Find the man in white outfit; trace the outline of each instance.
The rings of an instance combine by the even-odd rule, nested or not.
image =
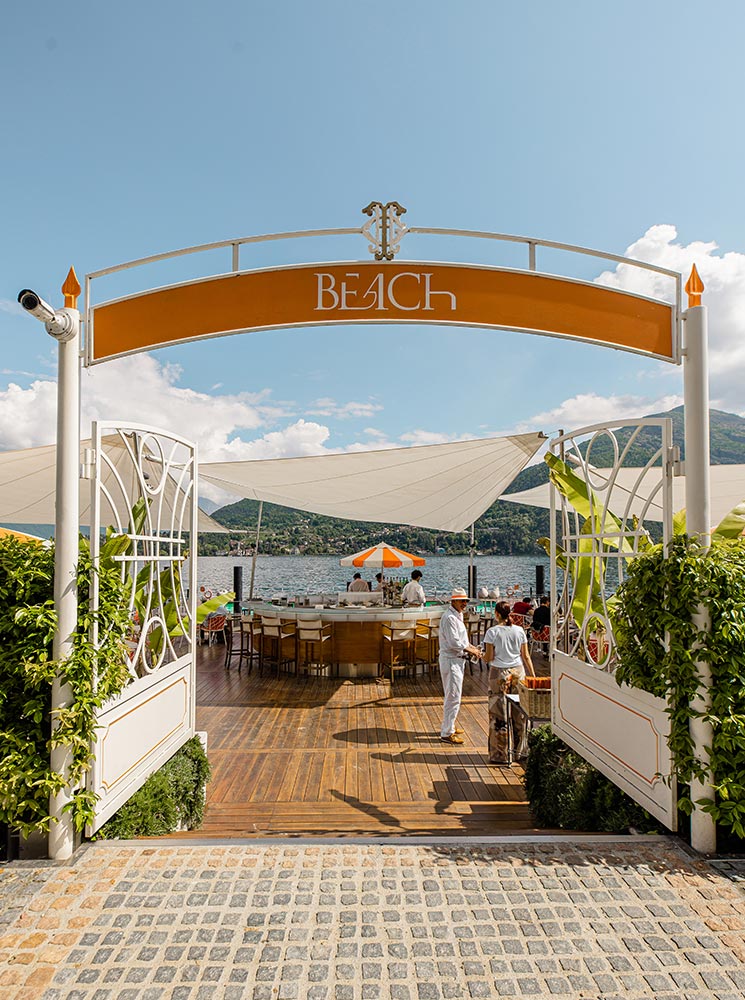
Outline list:
[[[465,665],[464,655],[469,654],[480,658],[482,654],[480,648],[471,645],[463,619],[463,612],[468,604],[468,597],[465,590],[456,589],[452,592],[450,605],[441,616],[439,624],[439,662],[444,694],[443,717],[440,738],[442,742],[454,745],[464,744],[463,731],[455,725],[460,708]]]
[[[412,571],[410,581],[404,586],[401,596],[403,603],[409,605],[424,605],[426,601],[426,596],[423,588],[420,583],[422,576],[422,572],[416,569]]]

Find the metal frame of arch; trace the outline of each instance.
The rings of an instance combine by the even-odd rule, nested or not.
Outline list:
[[[380,207],[374,219],[359,228],[324,229],[260,235],[200,245],[135,260],[87,274],[85,281],[85,365],[91,365],[144,350],[234,333],[331,324],[408,323],[500,329],[579,340],[641,354],[678,364],[681,358],[681,279],[679,273],[625,257],[552,241],[489,232],[402,226],[396,202]],[[526,268],[507,268],[470,263],[394,260],[405,234],[520,244],[527,250]],[[320,261],[276,267],[242,269],[241,248],[278,241],[359,235],[367,239],[372,260]],[[125,296],[99,301],[94,294],[102,278],[188,256],[222,250],[230,251],[229,267],[220,273],[154,288],[140,288]],[[662,297],[645,296],[567,275],[537,270],[538,250],[561,251],[575,261],[586,257],[625,265],[667,286]],[[384,226],[384,212],[395,215],[398,227]]]

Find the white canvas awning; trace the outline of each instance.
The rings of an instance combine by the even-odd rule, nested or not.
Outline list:
[[[49,445],[29,449],[0,453],[0,522],[18,524],[55,524],[56,445]],[[117,438],[107,438],[108,451],[113,457],[120,474],[126,478],[133,475],[128,455],[122,447],[117,447]],[[91,482],[81,479],[79,485],[80,525],[90,526]],[[200,509],[198,513],[198,531],[228,533],[225,529]],[[170,514],[179,487],[172,480],[172,487],[165,492],[164,509]],[[101,514],[101,524],[115,524],[115,518],[104,499]],[[85,449],[91,449],[91,439],[81,441],[80,457],[83,462]],[[104,485],[111,487],[114,473],[107,469],[104,474]],[[153,462],[152,475],[155,482],[161,479],[157,463]],[[137,494],[132,483],[131,496]]]
[[[592,486],[598,496],[612,512],[622,515],[628,510],[628,514],[641,514],[643,507],[646,520],[662,521],[662,501],[660,493],[654,496],[646,508],[646,502],[659,480],[659,470],[650,470],[645,477],[641,468],[623,468],[618,470],[611,492],[602,488],[604,469],[594,469]],[[715,465],[710,467],[711,510],[711,526],[716,527],[726,514],[745,499],[745,465]],[[550,484],[546,483],[529,490],[503,495],[500,499],[514,503],[543,508],[550,508]],[[685,508],[685,476],[678,476],[673,479],[673,512]]]
[[[496,500],[546,440],[541,433],[526,434],[414,447],[285,459],[200,464],[199,478],[240,497],[268,502],[334,517],[380,523],[404,524],[450,531],[464,531]]]

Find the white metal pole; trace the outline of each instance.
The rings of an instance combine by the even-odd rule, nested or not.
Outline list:
[[[474,585],[474,562],[475,540],[475,522],[471,524],[470,533],[470,542],[469,565],[469,598],[476,599],[477,595],[477,591]]]
[[[686,289],[689,293],[689,307],[685,315],[684,338],[685,468],[686,520],[687,534],[696,538],[703,550],[708,549],[710,542],[710,460],[707,309],[699,303],[703,287],[694,268]],[[716,827],[712,816],[695,803],[700,800],[712,800],[711,786],[695,778],[691,783],[691,798],[694,804],[691,820],[691,843],[695,850],[708,854],[716,851]],[[711,725],[696,717],[689,724],[696,757],[707,764],[713,733]],[[708,664],[699,660],[696,665],[700,680],[699,691],[691,706],[698,711],[706,711],[710,704],[711,671]],[[709,630],[710,624],[708,611],[700,604],[694,617],[694,624],[701,630]]]
[[[77,571],[78,557],[80,436],[79,413],[80,383],[80,315],[76,308],[63,310],[73,319],[74,334],[65,340],[59,340],[58,353],[56,492],[54,599],[58,620],[53,646],[55,660],[65,660],[71,654],[77,623]],[[50,813],[53,821],[50,826],[48,851],[51,859],[64,860],[71,856],[74,849],[74,831],[71,813],[63,811],[73,797],[68,783],[58,794],[50,796]],[[52,734],[57,726],[57,713],[72,703],[72,690],[57,674],[52,686]],[[71,754],[68,744],[51,749],[51,769],[68,777]]]
[[[255,570],[259,544],[260,531],[263,507],[263,501],[259,501],[258,517],[257,522],[256,536],[252,560],[249,594],[249,602],[253,599],[254,589]]]

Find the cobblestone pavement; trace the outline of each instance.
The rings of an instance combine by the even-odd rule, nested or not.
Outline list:
[[[53,862],[36,862],[31,864],[15,863],[11,865],[0,865],[0,930],[4,930],[22,915],[31,899],[53,873],[55,867]]]
[[[24,909],[0,931],[0,996],[5,1000],[223,1000],[444,1000],[448,998],[523,997],[683,1000],[740,1000],[745,990],[745,892],[708,863],[690,858],[671,839],[626,839],[622,842],[545,842],[475,845],[257,842],[206,846],[138,842],[90,844],[69,865],[40,867],[44,878],[27,877],[34,867],[9,865],[0,874],[0,888],[13,878],[26,895]],[[3,892],[3,905],[17,906],[11,893]]]

